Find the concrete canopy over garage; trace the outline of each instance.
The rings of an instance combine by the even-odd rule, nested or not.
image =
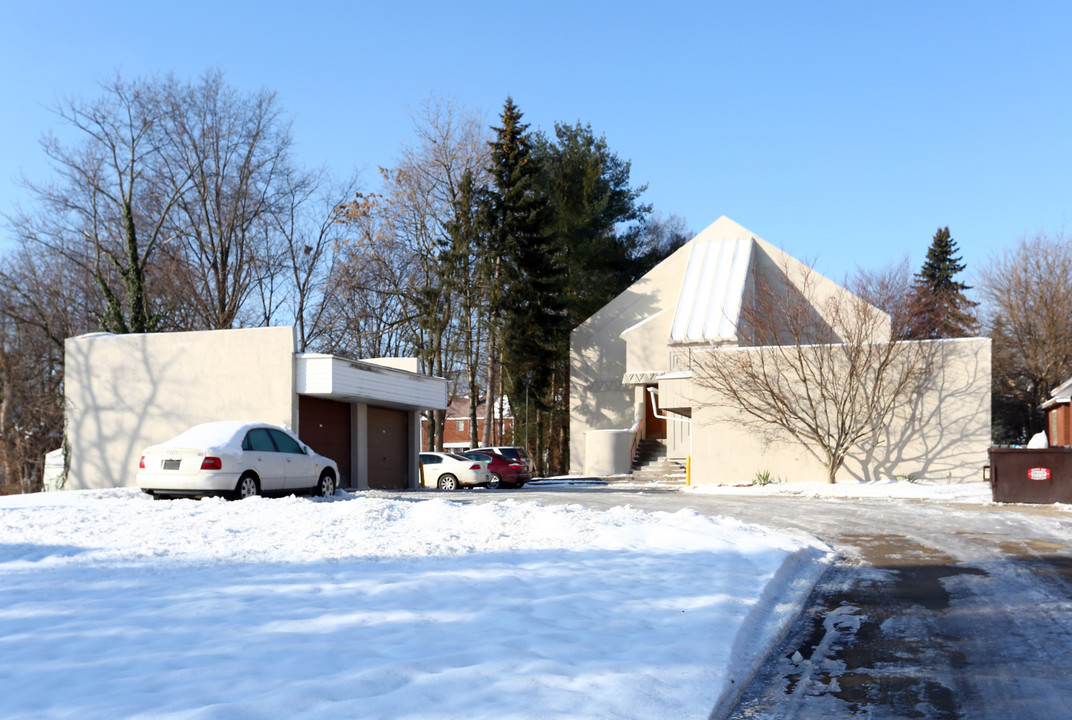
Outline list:
[[[119,335],[100,333],[68,339],[65,344],[66,363],[65,386],[66,417],[65,432],[70,458],[65,487],[71,489],[134,486],[141,449],[174,437],[195,424],[218,420],[262,421],[292,428],[317,451],[328,453],[313,440],[338,448],[348,444],[350,452],[340,487],[417,487],[418,413],[424,409],[446,409],[447,381],[418,373],[416,359],[395,358],[355,361],[328,355],[296,353],[293,327],[275,327],[195,332]],[[369,408],[381,408],[394,414],[396,436],[387,457],[392,476],[369,477]]]
[[[296,364],[296,388],[301,397],[349,404],[352,409],[350,421],[354,431],[350,434],[355,441],[351,449],[354,487],[382,489],[400,489],[413,486],[418,472],[417,461],[419,449],[419,410],[425,408],[446,409],[446,381],[417,373],[416,359],[357,361],[321,354],[298,354]],[[299,418],[303,425],[320,424],[316,415]]]

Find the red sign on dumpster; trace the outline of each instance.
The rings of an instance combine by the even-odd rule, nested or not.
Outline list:
[[[1036,481],[1043,481],[1051,479],[1051,472],[1049,468],[1044,468],[1038,467],[1036,468],[1032,468],[1028,470],[1028,479]]]

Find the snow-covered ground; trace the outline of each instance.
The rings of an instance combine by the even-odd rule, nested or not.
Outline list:
[[[835,485],[811,482],[791,483],[772,482],[765,485],[745,484],[699,484],[680,488],[685,492],[716,495],[743,495],[747,496],[784,495],[814,497],[849,498],[929,499],[950,502],[988,503],[992,501],[992,492],[988,482],[954,483],[917,482],[902,480],[886,480],[869,482],[840,481]],[[610,484],[619,489],[634,488],[639,489],[665,487],[657,481],[645,482],[632,480],[631,476],[613,476],[606,478],[567,475],[538,480],[524,486],[531,490],[557,487],[600,486]],[[680,480],[684,483],[685,477],[680,475]]]
[[[821,483],[769,483],[765,485],[699,485],[688,488],[687,492],[709,494],[764,495],[790,495],[820,497],[913,499],[930,499],[950,502],[988,503],[992,501],[992,489],[988,482],[954,483],[913,482],[889,480],[869,482],[840,482],[833,485]]]
[[[777,532],[686,511],[650,514],[623,506],[603,513],[575,505],[543,506],[518,498],[473,505],[426,493],[403,499],[341,493],[334,497],[154,502],[133,489],[38,494],[0,498],[0,707],[1,718],[405,718],[704,718],[722,695],[745,680],[793,616],[830,556],[828,548],[808,536]]]

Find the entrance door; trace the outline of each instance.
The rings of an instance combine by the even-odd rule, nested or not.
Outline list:
[[[328,399],[301,395],[299,399],[299,427],[301,440],[318,453],[335,461],[339,469],[338,487],[352,487],[351,478],[351,408],[349,404]]]
[[[649,385],[644,387],[645,411],[645,439],[664,439],[667,437],[666,430],[666,419],[656,417],[657,408],[653,398],[656,402],[658,397],[657,390],[657,385]]]
[[[405,411],[387,408],[369,406],[367,410],[368,446],[368,473],[369,487],[375,489],[404,489],[408,487],[409,457],[409,414]]]

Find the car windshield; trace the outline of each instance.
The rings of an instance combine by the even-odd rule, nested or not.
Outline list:
[[[477,452],[473,452],[469,453],[464,454],[466,458],[482,461],[490,462],[493,460],[492,456],[483,453]]]
[[[472,459],[458,454],[452,453],[446,453],[451,457],[457,460],[464,461],[472,460]]]

